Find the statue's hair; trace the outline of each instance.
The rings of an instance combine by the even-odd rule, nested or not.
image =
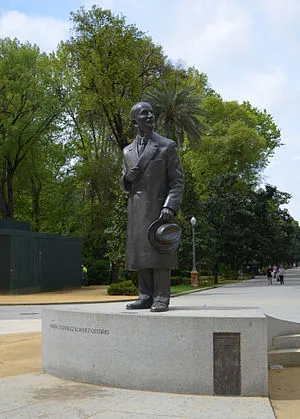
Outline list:
[[[147,105],[151,107],[152,108],[151,104],[147,102],[140,102],[136,104],[131,108],[130,115],[132,121],[135,120],[136,116],[136,115],[138,111],[142,106]]]

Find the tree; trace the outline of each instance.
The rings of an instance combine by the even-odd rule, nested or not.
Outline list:
[[[233,174],[216,176],[210,183],[210,196],[203,202],[201,234],[203,242],[202,247],[202,257],[215,272],[216,283],[218,270],[221,263],[234,273],[236,279],[239,271],[245,264],[259,263],[261,270],[265,264],[290,264],[297,259],[297,248],[299,227],[285,209],[280,207],[288,202],[290,196],[269,185],[264,188],[257,188],[246,183]]]
[[[193,144],[200,142],[201,133],[204,129],[204,125],[199,118],[204,115],[201,105],[201,98],[193,87],[178,88],[175,82],[168,83],[163,82],[159,87],[147,92],[144,97],[153,107],[156,118],[158,129],[161,129],[162,133],[168,138],[174,139],[179,147],[183,145],[185,133]]]
[[[13,182],[18,170],[24,162],[34,144],[40,141],[41,137],[55,128],[54,124],[62,110],[63,102],[61,94],[55,90],[51,75],[51,65],[48,58],[45,54],[41,54],[38,48],[27,43],[23,44],[16,40],[5,39],[0,40],[0,155],[0,211],[3,218],[14,219],[14,201]]]
[[[217,275],[219,264],[222,262],[234,272],[234,277],[237,278],[239,269],[243,262],[252,258],[254,252],[250,245],[252,232],[250,227],[254,216],[255,217],[249,197],[249,185],[239,180],[238,176],[233,174],[218,175],[211,181],[210,188],[212,192],[203,204],[206,223],[203,232],[205,239],[208,252],[207,256],[213,265],[217,281]]]
[[[107,241],[109,235],[103,232],[118,229],[118,219],[113,216],[118,199],[119,187],[118,182],[121,169],[121,150],[130,140],[133,135],[129,121],[130,107],[139,100],[144,89],[155,82],[163,69],[165,59],[160,47],[154,45],[151,39],[141,32],[133,25],[127,25],[123,17],[115,16],[108,10],[103,10],[95,6],[87,11],[83,8],[71,15],[73,26],[73,33],[69,41],[61,44],[56,55],[56,64],[61,70],[61,85],[67,92],[70,99],[65,110],[65,141],[74,150],[73,169],[80,195],[82,221],[78,226],[78,232],[83,238],[85,253],[91,256],[97,257],[109,254],[110,259],[115,262],[115,255]]]
[[[249,183],[254,184],[259,182],[261,172],[266,166],[275,149],[281,144],[280,131],[274,123],[272,117],[265,112],[260,112],[256,109],[251,107],[249,103],[225,102],[220,98],[215,96],[208,96],[203,101],[203,107],[207,113],[205,121],[206,129],[205,133],[202,137],[201,145],[196,149],[186,146],[186,152],[184,156],[185,163],[189,166],[197,182],[199,196],[209,196],[209,183],[216,175],[233,173]]]
[[[255,250],[255,254],[254,258],[259,262],[261,268],[267,264],[292,263],[297,258],[294,251],[296,249],[297,233],[297,224],[288,213],[288,211],[280,206],[287,204],[291,196],[287,193],[278,191],[276,187],[267,184],[264,188],[259,188],[251,192],[250,198],[252,207],[255,214],[250,226],[251,230],[250,245]]]
[[[60,229],[61,222],[64,218],[63,213],[67,207],[63,204],[63,200],[59,193],[62,179],[66,177],[66,168],[70,157],[68,149],[60,142],[59,133],[52,132],[47,135],[43,135],[38,141],[33,144],[28,152],[26,157],[16,173],[14,181],[14,185],[15,219],[30,221],[32,230],[57,233],[63,233]],[[60,210],[60,215],[56,219],[55,214]]]
[[[139,100],[144,90],[158,79],[163,68],[165,59],[160,47],[154,45],[151,39],[141,32],[133,25],[127,25],[124,17],[115,16],[109,11],[93,6],[91,10],[87,11],[82,7],[77,13],[71,13],[74,34],[69,41],[61,45],[67,55],[67,68],[73,68],[75,72],[75,78],[80,94],[81,111],[94,113],[103,120],[105,125],[110,130],[110,137],[121,150],[127,145],[132,133],[129,122],[129,112],[132,104]],[[77,111],[73,114],[77,117]]]
[[[127,198],[123,191],[119,191],[118,197],[113,209],[111,219],[111,224],[104,232],[107,238],[108,248],[107,256],[111,262],[112,266],[112,282],[117,282],[119,275],[120,267],[125,265],[126,237],[127,213]]]

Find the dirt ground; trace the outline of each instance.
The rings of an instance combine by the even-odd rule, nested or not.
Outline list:
[[[40,372],[41,370],[41,332],[31,333],[14,334],[0,335],[0,377],[5,377],[15,375]]]
[[[107,285],[92,285],[94,286],[83,287],[77,288],[79,289],[65,290],[28,294],[13,295],[5,294],[0,294],[0,304],[7,305],[30,304],[38,304],[75,303],[86,302],[84,303],[115,301],[127,301],[136,299],[136,296],[130,296],[108,295],[107,292]]]
[[[0,377],[4,377],[21,374],[41,372],[41,333],[24,333],[20,334],[16,334],[0,335]],[[300,367],[293,367],[280,370],[269,370],[269,397],[277,419],[300,419]]]
[[[279,370],[269,370],[269,397],[277,419],[300,419],[300,367],[290,367]]]

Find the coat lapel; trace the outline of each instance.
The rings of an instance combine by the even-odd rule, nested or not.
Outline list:
[[[130,153],[129,155],[130,163],[130,167],[134,167],[138,165],[137,164],[139,160],[138,152],[137,147],[137,143],[138,145],[136,138],[130,145],[129,149],[128,149]]]
[[[137,164],[137,168],[138,166],[141,171],[144,171],[152,158],[153,158],[158,148],[158,146],[156,142],[154,142],[153,138],[150,138],[145,148],[145,149],[141,155]]]

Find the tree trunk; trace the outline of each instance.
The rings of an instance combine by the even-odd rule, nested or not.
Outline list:
[[[13,220],[14,218],[14,210],[13,191],[13,177],[14,171],[13,169],[10,161],[8,161],[7,164],[7,180],[6,178],[7,184],[7,216],[6,218]]]
[[[112,263],[111,274],[111,283],[115,283],[119,282],[119,281],[120,263]]]
[[[32,208],[33,206],[32,214],[33,226],[33,230],[38,232],[40,229],[40,207],[39,203],[42,186],[40,179],[36,178],[32,178],[31,181],[32,189],[31,187],[32,193]]]
[[[233,270],[234,280],[237,280],[238,278],[238,274],[239,270],[238,269],[238,265],[236,255],[234,258],[234,268]]]
[[[218,284],[218,262],[216,262],[214,266],[213,272],[214,278],[214,283],[217,284]]]
[[[3,218],[5,219],[9,218],[8,217],[7,205],[4,197],[2,192],[0,190],[0,211],[1,213]]]

